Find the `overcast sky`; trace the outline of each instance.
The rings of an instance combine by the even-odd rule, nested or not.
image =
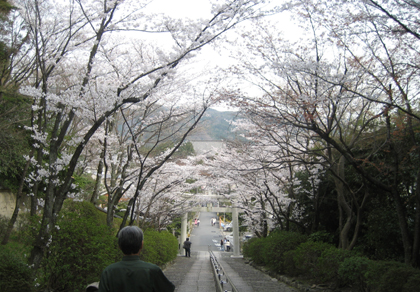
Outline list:
[[[148,5],[147,9],[155,13],[162,13],[174,18],[207,18],[211,17],[211,6],[208,0],[154,0]],[[228,52],[225,54],[217,52],[209,47],[206,47],[202,55],[203,59],[199,58],[201,64],[197,66],[207,68],[212,65],[217,64],[220,66],[225,67],[232,63],[228,56]],[[286,36],[295,39],[299,34],[296,33],[288,15],[284,13],[272,17],[274,21],[278,22],[279,30],[283,30]],[[219,110],[227,110],[225,106],[216,108]],[[271,2],[280,4],[282,0],[275,0]]]
[[[210,9],[211,7],[208,0],[155,0],[149,4],[148,8],[154,12],[158,13],[162,13],[170,15],[171,17],[182,18],[188,17],[189,18],[205,18],[206,16],[210,16]]]

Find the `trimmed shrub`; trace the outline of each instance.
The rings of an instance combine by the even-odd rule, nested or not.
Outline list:
[[[105,219],[105,214],[100,213],[93,205],[87,202],[74,202],[69,200],[65,202],[65,206],[59,216],[59,219],[52,233],[51,241],[48,252],[45,256],[42,265],[42,276],[40,276],[40,286],[42,289],[55,291],[83,291],[87,284],[98,281],[101,273],[105,267],[121,258],[121,253],[117,246],[117,240],[115,236],[115,232],[103,224]]]
[[[294,259],[293,260],[295,267],[299,274],[303,275],[312,276],[318,275],[319,273],[317,270],[318,260],[322,253],[323,252],[328,249],[334,248],[333,246],[327,243],[321,242],[317,242],[309,241],[301,244],[294,250],[290,252],[290,256]]]
[[[162,266],[167,263],[174,260],[177,256],[178,250],[178,241],[170,232],[164,231],[159,232],[152,229],[144,230],[144,239],[143,248],[140,254],[140,258],[144,261],[152,263],[157,265]]]
[[[243,249],[243,253],[245,257],[249,257],[252,258],[253,262],[258,265],[265,265],[264,260],[262,256],[262,252],[261,252],[263,248],[265,238],[251,238],[245,243],[244,244]]]
[[[295,263],[294,258],[294,250],[292,250],[284,253],[283,257],[284,259],[284,273],[289,276],[299,276],[301,273],[300,269],[298,269]]]
[[[351,251],[347,250],[339,249],[335,247],[330,247],[323,251],[318,259],[316,267],[314,271],[314,276],[318,281],[323,282],[331,281],[335,282],[337,286],[342,286],[343,282],[338,272],[341,265],[346,259],[351,257],[355,254]]]
[[[287,251],[293,250],[302,243],[307,240],[307,236],[294,232],[280,231],[271,233],[265,240],[261,251],[264,264],[274,271],[280,273],[285,273],[285,258],[284,256]]]
[[[376,292],[389,292],[402,291],[406,292],[417,291],[419,286],[414,286],[419,283],[420,271],[414,268],[408,266],[402,263],[391,261],[371,261],[368,267],[368,270],[366,274],[367,284],[369,291]]]
[[[420,286],[420,271],[416,271],[418,272],[415,272],[409,277],[407,281],[404,285],[402,291],[403,292],[409,292],[418,290]]]
[[[360,256],[349,257],[344,259],[340,266],[338,270],[338,275],[342,285],[349,284],[356,286],[358,290],[363,292],[367,291],[366,277],[366,273],[371,262],[368,258]]]
[[[264,265],[280,273],[285,273],[292,276],[303,275],[320,282],[328,283],[335,282],[336,287],[351,285],[362,292],[411,292],[418,291],[420,286],[420,270],[408,266],[402,263],[393,261],[374,261],[362,256],[358,256],[358,252],[339,249],[330,244],[320,241],[306,241],[307,237],[293,232],[280,231],[274,232],[266,238],[254,238],[245,243],[243,251],[245,257],[250,257],[257,265]]]
[[[318,231],[309,235],[308,240],[310,241],[319,242],[323,242],[332,244],[334,239],[334,238],[333,234],[331,234],[325,231]]]
[[[12,244],[5,245],[7,246],[1,245],[0,248],[0,291],[15,292],[28,291],[28,292],[32,291],[33,280],[31,275],[32,271],[31,270],[26,263],[25,259],[21,257],[22,253],[17,252],[20,248],[15,246]]]

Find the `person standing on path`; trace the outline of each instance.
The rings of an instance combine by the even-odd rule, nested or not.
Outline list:
[[[227,239],[225,244],[226,248],[226,251],[229,252],[230,250],[230,241],[228,240]]]
[[[220,244],[221,247],[221,251],[224,251],[224,245],[223,247],[224,243],[222,238]]]
[[[184,240],[183,247],[185,250],[185,257],[190,257],[191,248],[192,242],[188,240],[190,239],[188,238],[187,237],[185,242]]]
[[[175,288],[174,284],[168,280],[159,267],[153,264],[145,262],[140,260],[139,253],[143,246],[143,232],[138,226],[127,226],[120,230],[118,237],[118,245],[124,255],[122,261],[114,263],[105,268],[101,275],[99,285],[99,292],[122,292],[141,291],[145,292],[162,291],[173,292]]]

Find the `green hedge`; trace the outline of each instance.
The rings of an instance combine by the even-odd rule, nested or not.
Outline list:
[[[265,248],[261,251],[263,255],[264,260],[266,264],[270,269],[279,273],[284,273],[286,268],[284,254],[288,251],[293,250],[302,243],[306,241],[308,237],[295,232],[290,232],[278,231],[270,234],[266,239]]]
[[[369,265],[371,261],[367,258],[362,256],[353,256],[344,259],[341,263],[338,269],[339,280],[341,280],[340,284],[343,286],[347,285],[351,285],[358,288],[359,291],[367,291],[366,273]]]
[[[15,292],[19,292],[24,291],[28,292],[32,291],[33,285],[32,274],[31,276],[32,271],[31,270],[26,263],[26,259],[22,257],[23,253],[21,247],[11,243],[7,245],[0,245],[0,291]]]
[[[159,266],[162,266],[167,263],[174,260],[177,256],[178,250],[178,241],[170,232],[164,231],[159,232],[152,229],[144,230],[144,239],[143,248],[140,254],[140,258],[144,261],[153,263]]]
[[[264,265],[265,263],[262,254],[261,250],[264,248],[264,242],[265,238],[252,238],[246,242],[243,247],[243,253],[245,257],[249,257],[252,258],[253,262],[258,265]]]
[[[100,212],[91,204],[87,202],[78,202],[68,201],[60,214],[60,218],[55,226],[50,247],[42,265],[42,276],[39,281],[40,288],[55,291],[83,291],[87,284],[98,281],[102,270],[111,263],[121,260],[122,254],[117,244],[116,230],[109,228],[106,224],[106,214]],[[154,230],[145,230],[143,250],[140,254],[142,260],[156,264],[160,266],[176,258],[178,249],[177,239],[171,234],[167,232],[158,232]]]
[[[320,271],[319,260],[321,256],[324,251],[332,248],[333,246],[327,243],[321,242],[308,241],[300,244],[296,249],[288,251],[286,254],[286,258],[292,259],[294,261],[288,261],[288,266],[284,269],[287,271],[293,271],[294,276],[297,274],[310,276],[316,278],[322,278],[322,272]]]
[[[419,291],[420,283],[420,270],[408,266],[402,263],[391,261],[373,261],[352,251],[338,249],[328,243],[310,240],[306,241],[308,237],[292,232],[282,232],[274,232],[266,238],[256,238],[248,241],[244,246],[244,256],[249,257],[258,265],[263,265],[281,274],[292,276],[302,276],[317,283],[332,283],[336,287],[351,286],[363,292],[408,292]]]
[[[42,273],[39,277],[40,288],[55,291],[83,291],[87,284],[98,280],[102,271],[105,267],[121,258],[121,253],[117,246],[117,240],[115,236],[116,231],[109,228],[104,224],[105,214],[99,213],[93,205],[87,202],[74,202],[70,200],[66,202],[57,222],[57,225],[53,227],[53,231],[51,239],[51,243],[42,263]]]
[[[244,256],[251,257],[256,264],[265,265],[271,269],[279,273],[284,273],[285,269],[285,260],[284,255],[286,252],[294,249],[302,243],[306,241],[307,237],[298,233],[281,231],[272,232],[267,238],[258,238],[249,240],[244,246]]]
[[[408,266],[402,263],[391,261],[369,261],[366,271],[364,276],[366,280],[366,286],[368,287],[368,291],[375,292],[392,292],[396,291],[403,292],[408,292],[419,291],[420,283],[420,270]]]
[[[29,255],[33,240],[39,225],[40,218],[36,216],[27,219],[14,238],[21,243],[17,244],[12,242],[0,248],[0,291],[64,291],[69,292],[78,291],[84,291],[87,284],[99,281],[102,270],[111,263],[121,260],[122,254],[117,245],[116,229],[109,228],[106,224],[106,214],[98,210],[90,203],[67,200],[58,218],[56,226],[51,226],[52,232],[48,248],[34,281],[32,278],[32,271],[28,266],[24,254]],[[141,255],[141,259],[161,266],[175,259],[178,251],[178,241],[173,235],[165,231],[159,232],[152,230],[145,230],[144,246]]]

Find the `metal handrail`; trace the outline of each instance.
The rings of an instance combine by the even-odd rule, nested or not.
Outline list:
[[[230,292],[231,291],[234,292],[238,292],[238,291],[227,274],[224,270],[222,266],[218,261],[216,257],[212,251],[210,249],[210,245],[209,248],[210,261],[212,265],[215,278],[216,279],[217,291],[222,292],[227,292],[226,287],[224,287],[224,284],[228,284],[231,288]]]

